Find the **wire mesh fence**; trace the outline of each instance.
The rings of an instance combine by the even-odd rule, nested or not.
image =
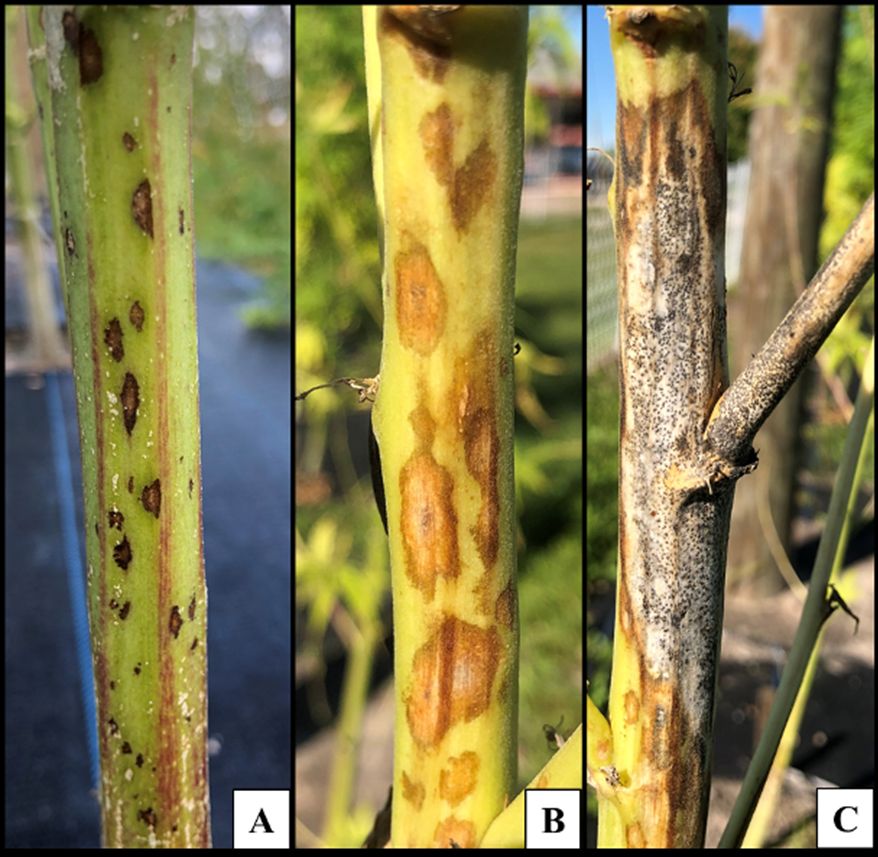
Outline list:
[[[586,214],[586,245],[587,253],[586,282],[586,338],[587,372],[591,372],[616,354],[618,341],[615,245],[607,199],[610,177],[606,175],[594,176],[587,195]],[[726,237],[726,280],[730,285],[736,282],[739,272],[750,170],[749,162],[742,161],[730,166],[728,173],[727,197],[728,201]]]

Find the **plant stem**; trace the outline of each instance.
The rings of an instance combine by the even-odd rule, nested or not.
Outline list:
[[[365,35],[378,45],[367,50],[372,135],[380,134],[382,171],[373,176],[384,221],[384,336],[379,391],[372,415],[385,486],[390,547],[395,638],[396,723],[392,825],[393,847],[475,847],[514,792],[516,763],[518,635],[513,476],[513,296],[515,253],[523,160],[523,95],[528,7],[395,6],[364,9]]]
[[[194,17],[192,7],[42,7],[28,9],[35,84],[40,104],[51,187],[61,222],[56,225],[71,338],[81,442],[90,620],[98,714],[103,844],[107,847],[210,847],[207,765],[206,604],[201,512],[201,483],[190,151],[191,71]]]
[[[703,842],[709,793],[714,688],[721,627],[726,546],[734,477],[716,470],[702,448],[701,435],[712,407],[728,383],[725,349],[724,267],[727,7],[685,6],[622,7],[608,7],[618,95],[616,168],[614,182],[620,329],[620,443],[619,564],[609,718],[612,735],[612,799],[599,797],[598,847],[699,848]]]

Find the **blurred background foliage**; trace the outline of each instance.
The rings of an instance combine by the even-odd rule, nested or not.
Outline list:
[[[582,611],[581,607],[582,267],[580,216],[521,221],[516,288],[516,340],[522,347],[515,359],[517,420],[515,450],[522,643],[520,687],[520,780],[524,784],[551,756],[541,726],[564,718],[564,735],[581,722]],[[296,6],[296,270],[296,392],[342,377],[373,377],[379,368],[382,316],[377,216],[373,193],[366,106],[361,13],[359,6]],[[327,599],[354,610],[350,586],[343,591],[333,570],[340,562],[364,570],[380,556],[385,591],[389,590],[385,536],[373,502],[366,455],[368,404],[357,404],[354,393],[344,386],[317,391],[296,406],[296,509],[297,583],[301,559],[308,557],[308,590],[297,588],[297,612],[307,619],[308,639],[297,641],[297,657],[323,639],[329,620]],[[531,7],[529,58],[580,78],[581,58],[557,7]],[[318,525],[322,532],[346,532],[341,558],[332,554],[321,574],[314,569],[319,552],[312,549]],[[532,93],[527,96],[526,129],[529,140],[545,140],[551,126],[546,110]]]
[[[240,265],[260,277],[261,290],[241,314],[250,327],[289,331],[291,314],[290,215],[291,206],[290,131],[290,34],[290,6],[197,6],[193,71],[192,152],[194,187],[196,253],[199,258],[218,260]],[[30,75],[24,60],[25,45],[22,27],[18,73],[26,83],[16,97],[22,99],[18,121],[27,124],[32,163],[42,198],[46,199],[44,169],[35,102],[30,91]],[[15,7],[7,7],[7,31],[11,12]]]
[[[244,319],[250,326],[267,329],[289,329],[291,309],[290,222],[291,175],[290,164],[290,6],[198,6],[197,11],[194,93],[192,161],[195,185],[196,240],[198,256],[237,263],[263,278],[263,294],[244,310]]]
[[[843,51],[837,75],[832,147],[827,169],[824,200],[825,216],[820,238],[820,258],[825,258],[841,238],[874,188],[874,6],[848,6],[845,11],[843,27]],[[874,275],[861,294],[843,317],[822,349],[823,371],[839,378],[853,401],[858,376],[874,330]]]

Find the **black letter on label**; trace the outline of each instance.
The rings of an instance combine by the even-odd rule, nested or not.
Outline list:
[[[260,810],[256,820],[251,828],[249,832],[254,833],[257,827],[261,827],[265,833],[274,833],[265,814],[263,809]]]
[[[853,810],[855,817],[858,813],[858,808],[851,806],[843,806],[837,810],[833,818],[836,828],[840,831],[848,833],[857,830],[856,826],[848,829],[842,825],[841,816],[844,810],[848,809]]]
[[[544,820],[544,825],[543,832],[548,833],[560,833],[565,829],[565,825],[562,819],[564,814],[562,810],[558,808],[545,807],[543,810]]]

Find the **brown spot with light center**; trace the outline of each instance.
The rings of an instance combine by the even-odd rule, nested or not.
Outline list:
[[[151,238],[153,237],[153,224],[151,190],[148,179],[144,179],[135,190],[132,199],[132,214],[135,221],[142,231]]]
[[[126,431],[130,437],[136,423],[138,410],[140,402],[139,397],[139,385],[134,375],[128,372],[125,376],[120,396],[123,410],[123,419]]]
[[[401,470],[399,479],[401,496],[401,522],[405,555],[405,571],[411,583],[419,589],[428,601],[434,598],[437,577],[455,578],[461,573],[457,534],[457,517],[454,507],[452,492],[453,482],[449,472],[428,453],[417,453],[408,460]]]
[[[142,331],[143,326],[145,319],[145,312],[138,300],[132,304],[129,313],[129,320],[138,332]]]
[[[120,362],[124,356],[124,349],[122,341],[123,337],[123,333],[119,319],[114,317],[109,322],[104,331],[104,341],[108,348],[111,356],[116,362]]]
[[[126,132],[123,134],[122,141],[124,146],[128,152],[133,151],[137,144],[135,139],[130,133]]]
[[[411,734],[416,743],[423,748],[436,746],[452,726],[460,722],[469,722],[483,713],[490,703],[492,684],[501,659],[499,636],[495,628],[484,629],[452,616],[446,616],[439,627],[414,655],[410,683],[405,696],[406,717]]]
[[[161,502],[161,489],[160,480],[157,479],[142,489],[141,500],[143,506],[146,511],[152,514],[157,518],[159,517]]]
[[[467,751],[458,756],[449,758],[447,766],[440,771],[439,796],[454,806],[458,805],[462,800],[474,791],[477,781],[480,763],[478,753]]]
[[[111,509],[108,513],[108,523],[110,528],[115,528],[120,531],[121,531],[124,520],[124,516],[119,510]]]
[[[400,339],[403,345],[426,357],[434,350],[445,328],[447,311],[447,302],[444,286],[434,266],[428,248],[407,233],[403,233],[403,249],[396,253],[394,263],[396,290],[396,312]]]

